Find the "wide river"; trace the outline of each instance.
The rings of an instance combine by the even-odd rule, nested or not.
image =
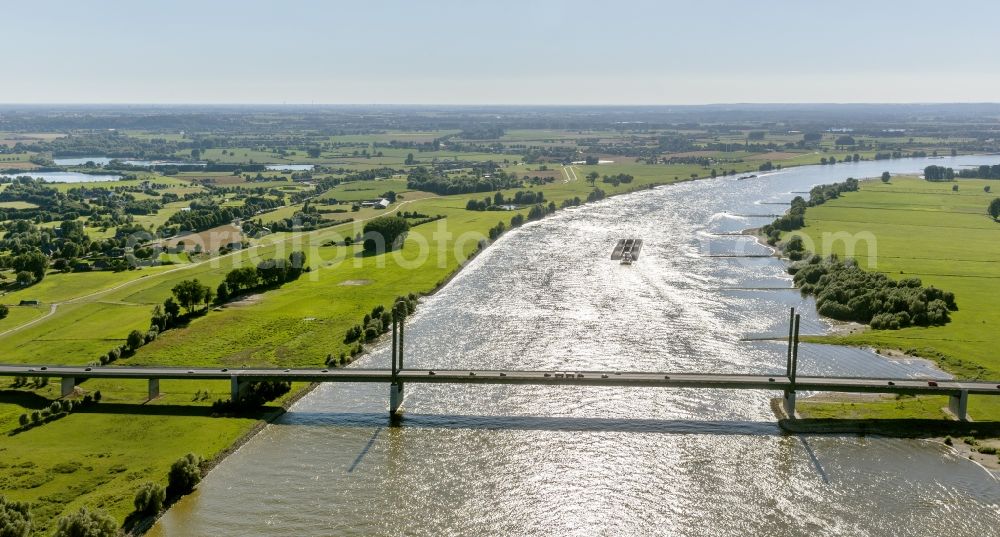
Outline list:
[[[776,392],[516,386],[409,386],[402,425],[389,426],[387,386],[324,384],[212,471],[196,492],[172,508],[151,531],[156,536],[532,535],[687,536],[770,535],[999,535],[1000,485],[997,476],[932,442],[843,435],[787,435],[778,429],[768,403]],[[767,222],[793,197],[819,183],[921,170],[929,163],[952,166],[1000,163],[993,156],[870,162],[796,168],[742,181],[731,178],[695,181],[622,196],[570,210],[506,234],[441,291],[423,302],[407,327],[407,365],[425,368],[599,369],[743,373],[780,372],[784,366],[784,343],[760,339],[785,333],[788,306],[800,307],[805,332],[822,333],[829,328],[791,286],[782,262],[772,258],[707,257],[712,254],[768,252],[748,238],[724,234]],[[891,361],[863,350],[804,345],[800,371],[811,374],[941,376],[921,361]],[[607,259],[614,242],[628,236],[646,240],[639,260],[629,268]],[[389,355],[384,345],[356,363],[362,367],[387,367]]]

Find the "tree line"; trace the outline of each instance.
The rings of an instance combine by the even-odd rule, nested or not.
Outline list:
[[[779,242],[781,233],[801,229],[805,224],[805,214],[806,208],[823,204],[827,201],[838,198],[844,193],[857,191],[860,187],[859,181],[853,178],[849,178],[843,182],[816,186],[811,189],[808,202],[800,196],[793,198],[790,209],[771,223],[761,227],[760,232],[766,239],[767,243],[773,246]]]
[[[154,306],[151,316],[149,328],[145,331],[133,330],[126,336],[124,344],[116,346],[98,358],[94,364],[107,365],[133,355],[143,346],[153,341],[163,332],[185,324],[194,316],[206,313],[211,304],[221,306],[242,294],[272,289],[299,278],[302,273],[308,271],[305,254],[296,250],[286,259],[273,259],[261,261],[256,267],[242,267],[231,270],[215,290],[196,279],[184,280],[176,284],[171,290],[171,296],[164,300],[163,304]]]
[[[473,199],[469,200],[466,206],[467,210],[483,211],[488,210],[500,210],[503,205],[514,205],[519,206],[545,202],[544,193],[541,191],[517,191],[512,198],[505,198],[502,192],[497,191],[492,198],[488,197],[478,200]]]
[[[484,163],[469,164],[474,169],[472,174],[455,175],[446,173],[450,169],[439,165],[431,169],[419,165],[410,171],[407,177],[407,184],[409,189],[431,192],[441,195],[449,195],[485,192],[491,192],[519,187],[523,186],[523,182],[510,176],[495,167],[484,167]]]
[[[192,202],[191,206],[189,211],[179,211],[175,213],[161,226],[160,231],[161,236],[169,236],[181,231],[187,231],[198,232],[232,222],[237,218],[246,219],[266,211],[281,207],[284,202],[280,199],[274,199],[253,196],[245,199],[243,205],[239,207],[221,206],[213,202]]]

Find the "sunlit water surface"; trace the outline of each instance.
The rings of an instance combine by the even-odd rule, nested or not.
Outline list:
[[[1000,535],[1000,483],[994,475],[931,442],[870,437],[783,435],[768,406],[774,392],[517,386],[409,385],[402,425],[388,426],[386,386],[324,384],[210,473],[196,493],[169,510],[151,534],[160,536],[493,535],[705,535]],[[806,333],[827,331],[811,303],[791,290],[782,263],[772,258],[718,258],[705,255],[768,253],[749,238],[717,235],[767,223],[771,217],[749,216],[784,212],[783,203],[817,183],[922,169],[927,164],[961,165],[1000,162],[997,157],[964,157],[799,168],[744,181],[731,178],[690,182],[619,197],[560,214],[503,236],[438,294],[425,300],[407,327],[407,366],[432,368],[603,369],[743,373],[782,371],[785,344],[761,339],[785,333],[788,307],[800,308]],[[891,361],[864,350],[804,345],[801,361],[803,373],[869,376],[942,376],[922,361]],[[627,268],[607,259],[614,242],[625,236],[646,239],[639,262]],[[389,355],[384,346],[357,363],[363,367],[386,367]]]

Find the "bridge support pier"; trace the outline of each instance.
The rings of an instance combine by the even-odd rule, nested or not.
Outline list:
[[[390,416],[394,416],[398,415],[404,400],[404,388],[403,383],[394,383],[390,385],[390,405],[389,412]]]
[[[72,377],[62,377],[61,380],[61,396],[65,397],[72,394],[76,385],[76,378]]]
[[[246,389],[247,383],[243,381],[240,381],[239,377],[234,374],[231,378],[231,401],[234,403],[238,402],[241,396]]]
[[[786,390],[784,393],[782,405],[788,419],[797,419],[796,410],[796,392],[792,390]]]
[[[954,394],[949,397],[949,409],[956,417],[960,421],[969,421],[967,412],[968,400],[968,390],[961,390],[958,394]]]
[[[148,381],[148,401],[156,398],[160,395],[159,388],[159,378],[149,378]]]

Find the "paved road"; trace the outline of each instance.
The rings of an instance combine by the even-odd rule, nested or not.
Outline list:
[[[785,390],[792,387],[792,381],[784,376],[646,372],[584,371],[413,370],[403,370],[395,377],[387,369],[246,369],[123,367],[83,367],[24,365],[0,365],[0,376],[142,379],[184,379],[258,381],[263,380],[283,380],[299,382],[344,382],[391,383],[394,379],[408,383],[503,384],[652,387]],[[798,377],[794,386],[797,391],[818,391],[949,395],[966,391],[970,394],[1000,395],[1000,381],[980,382],[914,379],[884,379],[841,377]]]

